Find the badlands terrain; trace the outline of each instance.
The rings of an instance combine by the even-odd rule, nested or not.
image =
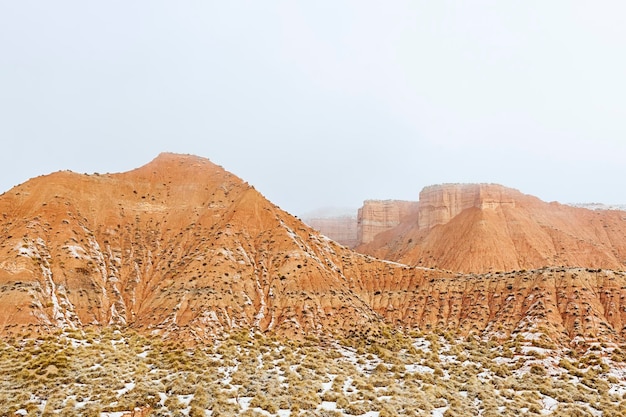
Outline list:
[[[358,215],[351,217],[305,219],[308,223],[326,235],[365,254],[413,265],[425,266],[469,273],[474,272],[507,271],[555,266],[624,269],[626,262],[626,212],[613,207],[594,204],[573,206],[556,203],[547,203],[513,189],[494,184],[443,184],[424,188],[415,202],[390,200],[384,201],[368,200],[358,211]],[[354,234],[343,236],[354,229]]]
[[[397,415],[597,415],[618,416],[626,410],[626,273],[626,213],[616,210],[591,210],[545,202],[504,187],[491,185],[448,185],[425,188],[418,202],[370,202],[361,210],[354,245],[360,254],[332,240],[275,206],[244,181],[204,158],[163,153],[147,165],[126,173],[85,175],[64,171],[32,179],[0,195],[0,330],[3,380],[0,396],[0,415],[180,415],[351,415],[374,416]]]

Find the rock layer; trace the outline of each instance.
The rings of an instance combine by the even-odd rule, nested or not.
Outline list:
[[[418,203],[414,202],[397,200],[367,200],[362,207],[358,210],[357,221],[357,238],[358,244],[366,244],[374,240],[375,236],[400,224],[407,216],[415,211]]]
[[[445,224],[465,210],[471,208],[498,210],[504,207],[515,208],[515,200],[521,198],[521,192],[495,184],[447,184],[443,185],[425,187],[420,193],[419,198],[417,227],[421,230],[430,229],[437,225]]]

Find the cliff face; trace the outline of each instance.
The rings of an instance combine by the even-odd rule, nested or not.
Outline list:
[[[405,218],[416,210],[418,204],[415,202],[395,200],[367,200],[362,207],[358,210],[357,221],[357,240],[358,244],[366,244],[372,241],[377,234],[390,229],[401,223]]]
[[[430,229],[437,225],[445,224],[465,210],[471,208],[498,210],[505,206],[509,208],[515,208],[515,200],[523,196],[518,191],[498,185],[488,184],[447,184],[425,187],[419,194],[419,212],[417,225],[419,229]]]
[[[314,218],[310,218],[304,219],[305,223],[314,229],[333,240],[349,248],[353,248],[359,244],[357,233],[357,218],[349,216],[336,216],[338,217]]]
[[[506,271],[554,266],[624,269],[626,260],[626,213],[619,211],[594,211],[553,203],[546,203],[534,197],[498,185],[466,184],[427,187],[420,195],[419,210],[392,229],[377,235],[371,243],[357,247],[358,251],[398,262],[468,272]]]
[[[0,335],[23,335],[86,326],[119,326],[168,337],[201,339],[242,327],[291,337],[317,332],[345,336],[380,329],[384,326],[439,328],[506,337],[513,332],[539,330],[565,342],[579,337],[622,341],[626,335],[626,275],[611,271],[555,269],[504,274],[466,275],[378,260],[349,250],[324,237],[266,200],[249,185],[203,158],[164,154],[145,166],[123,174],[87,175],[63,172],[33,179],[0,196]],[[436,231],[482,209],[471,207],[454,216],[446,225],[437,225],[429,230]],[[394,229],[416,219],[414,212]]]
[[[363,205],[358,211],[356,219],[348,216],[338,216],[322,217],[305,219],[306,223],[330,238],[346,246],[353,248],[370,243],[376,239],[376,235],[387,231],[407,221],[416,223],[418,230],[430,229],[435,226],[445,224],[464,210],[474,207],[481,209],[489,208],[495,210],[504,205],[515,207],[515,199],[523,195],[517,191],[499,185],[479,184],[470,186],[462,184],[447,184],[442,185],[426,187],[420,192],[419,202],[396,200],[366,200]]]

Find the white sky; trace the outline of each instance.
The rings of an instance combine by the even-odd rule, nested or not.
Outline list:
[[[296,215],[325,206],[357,207],[367,198],[417,199],[421,187],[442,182],[496,182],[549,201],[626,203],[626,1],[285,1],[56,1],[0,0],[0,193],[32,177],[67,168],[79,172],[121,172],[146,164],[163,150],[205,156],[249,182],[272,201]]]

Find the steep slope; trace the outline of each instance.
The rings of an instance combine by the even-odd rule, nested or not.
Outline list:
[[[397,226],[377,235],[372,242],[357,247],[358,251],[386,259],[414,265],[428,266],[464,272],[506,271],[554,266],[623,269],[626,261],[626,213],[619,211],[594,211],[553,203],[546,203],[536,198],[502,186],[489,184],[452,184],[448,185],[427,187],[421,192],[418,209]]]
[[[6,331],[14,327],[31,329],[116,323],[140,329],[168,331],[181,329],[201,336],[232,327],[253,327],[291,333],[322,329],[348,329],[376,323],[380,318],[350,290],[359,274],[345,275],[342,270],[353,254],[335,252],[339,246],[315,234],[294,218],[283,212],[238,178],[205,159],[189,156],[163,154],[146,166],[127,173],[108,175],[81,175],[69,172],[61,172],[31,180],[0,197],[0,285],[1,327]]]
[[[519,334],[528,335],[548,335],[551,339],[560,343],[576,342],[623,341],[626,336],[626,273],[607,270],[571,268],[544,268],[536,270],[497,273],[444,276],[436,270],[418,275],[408,273],[401,279],[388,279],[379,287],[369,288],[368,301],[388,322],[403,327],[424,329],[444,329],[459,333],[504,338]]]
[[[621,342],[626,335],[626,276],[618,272],[562,269],[502,274],[466,275],[421,267],[411,267],[355,253],[324,237],[275,206],[243,181],[203,158],[164,153],[149,164],[124,174],[82,175],[63,171],[29,181],[0,196],[0,335],[30,334],[62,328],[118,325],[146,333],[185,338],[201,339],[242,327],[289,336],[317,333],[341,335],[361,335],[388,325],[405,328],[442,328],[467,334],[473,332],[504,337],[516,332],[541,330],[560,341],[595,338]],[[448,223],[476,211],[465,209]]]

